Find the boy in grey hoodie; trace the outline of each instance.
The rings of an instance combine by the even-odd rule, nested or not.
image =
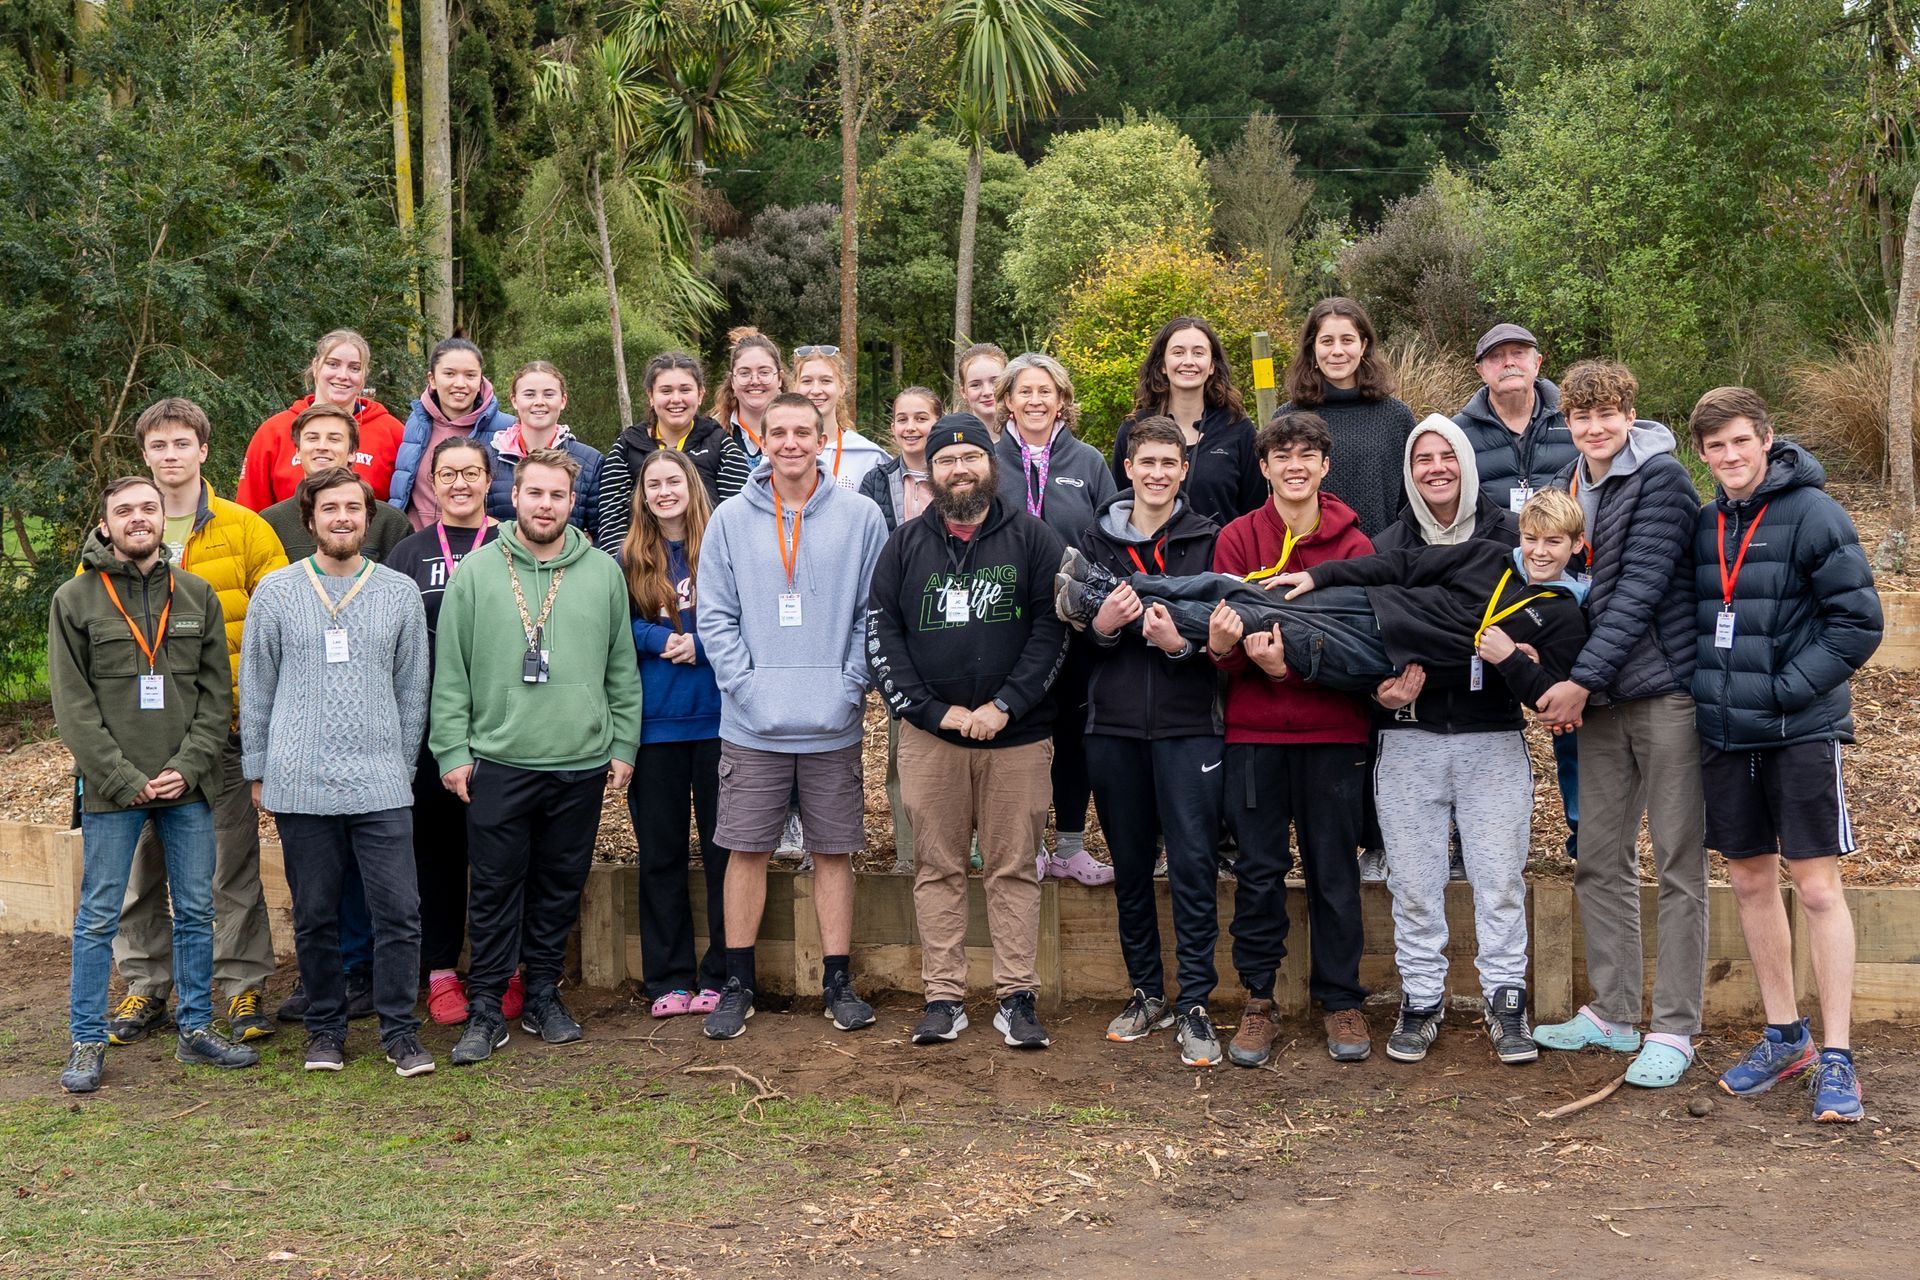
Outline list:
[[[872,502],[835,484],[820,458],[826,438],[818,410],[803,396],[786,392],[770,402],[762,423],[763,458],[736,500],[717,507],[704,535],[697,584],[699,634],[722,694],[720,779],[715,842],[732,850],[725,883],[727,983],[703,1030],[712,1039],[734,1038],[753,1014],[754,948],[764,908],[767,866],[786,821],[789,798],[796,794],[815,871],[815,900],[824,954],[823,991],[828,1015],[842,1031],[872,1024],[874,1012],[852,992],[849,969],[853,884],[851,855],[863,846],[862,713],[868,676],[863,646],[869,580],[887,535],[880,511]]]

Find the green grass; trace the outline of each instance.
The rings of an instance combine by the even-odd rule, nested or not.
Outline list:
[[[122,1274],[240,1273],[278,1250],[386,1274],[484,1276],[522,1249],[504,1248],[524,1239],[551,1245],[595,1237],[661,1239],[678,1230],[658,1223],[710,1220],[753,1197],[811,1182],[877,1129],[890,1141],[912,1132],[874,1103],[774,1100],[740,1118],[747,1092],[680,1086],[619,1066],[551,1063],[542,1082],[506,1063],[403,1081],[369,1054],[334,1076],[306,1076],[290,1048],[268,1052],[261,1068],[225,1077],[197,1070],[186,1094],[148,1081],[113,1090],[117,1051],[108,1058],[107,1092],[79,1102],[50,1094],[0,1101],[0,1273],[12,1277],[71,1275],[93,1266]]]

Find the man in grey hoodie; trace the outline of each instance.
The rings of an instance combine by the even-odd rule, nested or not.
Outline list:
[[[863,646],[869,581],[887,534],[874,503],[835,484],[820,458],[826,439],[819,411],[803,396],[787,392],[770,401],[762,422],[763,457],[737,499],[717,507],[703,539],[698,577],[699,635],[721,691],[721,762],[715,842],[732,850],[725,885],[727,982],[703,1029],[710,1039],[734,1038],[753,1014],[754,948],[764,910],[768,862],[785,825],[790,796],[795,793],[815,870],[814,898],[824,953],[823,992],[827,1015],[841,1031],[867,1026],[875,1020],[872,1009],[853,992],[849,972],[853,887],[851,855],[863,847],[862,712],[869,679]]]
[[[1583,506],[1588,534],[1590,636],[1568,678],[1551,688],[1536,705],[1556,733],[1578,727],[1583,770],[1576,891],[1585,930],[1587,970],[1595,999],[1568,1022],[1536,1029],[1535,1038],[1544,1048],[1577,1049],[1590,1045],[1639,1054],[1625,1075],[1629,1084],[1662,1088],[1677,1083],[1693,1058],[1691,1037],[1700,1032],[1707,942],[1706,860],[1699,742],[1690,687],[1695,665],[1693,540],[1700,500],[1666,426],[1632,416],[1638,382],[1625,367],[1610,361],[1583,361],[1566,371],[1561,401],[1582,456],[1559,477]],[[1642,1012],[1643,975],[1637,837],[1643,812],[1648,819],[1658,881],[1658,952],[1650,1031],[1644,1046],[1635,1026]]]

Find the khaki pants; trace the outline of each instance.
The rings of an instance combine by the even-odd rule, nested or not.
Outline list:
[[[1575,890],[1582,920],[1593,1011],[1611,1023],[1638,1024],[1642,1014],[1644,979],[1637,839],[1643,813],[1647,819],[1657,875],[1657,960],[1650,1031],[1686,1036],[1700,1033],[1708,928],[1704,808],[1694,701],[1686,694],[1673,694],[1587,708],[1578,736],[1581,810]]]
[[[217,988],[229,998],[262,989],[275,968],[270,927],[259,874],[258,816],[242,771],[239,736],[230,734],[222,758],[222,777],[217,791],[208,788],[215,826],[213,976]],[[172,926],[167,897],[165,860],[153,824],[148,824],[136,850],[113,955],[130,992],[164,1001],[172,989]]]
[[[966,994],[967,875],[971,836],[978,829],[997,996],[1040,989],[1036,969],[1041,894],[1036,864],[1051,796],[1050,766],[1054,749],[1050,740],[998,749],[959,747],[911,725],[901,725],[897,755],[903,801],[914,832],[916,862],[914,902],[923,955],[925,999],[962,1002]]]
[[[888,717],[888,745],[885,787],[888,798],[893,832],[896,846],[895,868],[911,866],[914,860],[914,840],[912,826],[903,801],[898,761],[898,752],[902,722],[895,718]]]

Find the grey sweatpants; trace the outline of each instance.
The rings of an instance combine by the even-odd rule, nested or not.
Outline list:
[[[1647,818],[1657,877],[1657,964],[1650,1031],[1691,1036],[1700,1032],[1707,951],[1707,857],[1704,845],[1704,808],[1694,699],[1682,693],[1587,708],[1579,734],[1581,815],[1575,890],[1582,921],[1593,1012],[1612,1023],[1637,1024],[1642,1014],[1644,979],[1637,841],[1643,811]]]
[[[1521,732],[1445,734],[1412,729],[1382,731],[1375,772],[1375,800],[1385,849],[1395,931],[1395,949],[1405,1005],[1421,1009],[1436,1007],[1444,998],[1448,964],[1445,952],[1449,936],[1445,902],[1449,871],[1449,826],[1458,823],[1464,864],[1473,893],[1478,950],[1476,962],[1483,995],[1490,997],[1500,986],[1525,986],[1528,942],[1525,875],[1533,797],[1532,769]]]

